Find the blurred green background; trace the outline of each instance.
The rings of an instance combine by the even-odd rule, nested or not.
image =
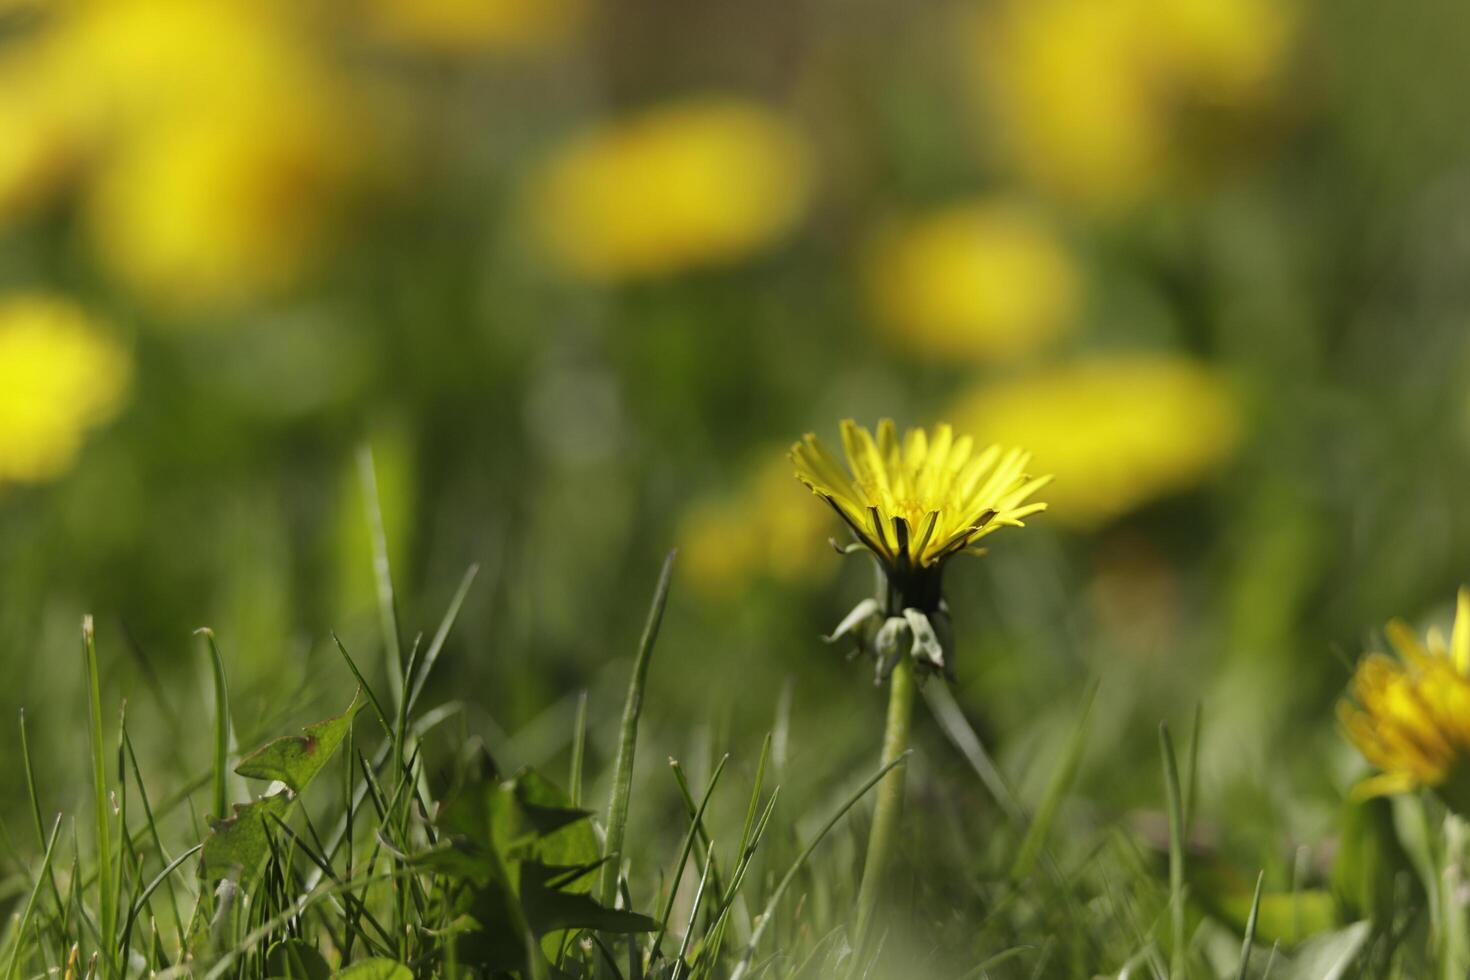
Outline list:
[[[1159,810],[1156,723],[1205,712],[1200,818],[1210,843],[1245,868],[1292,866],[1302,845],[1329,847],[1337,811],[1361,765],[1333,729],[1332,709],[1352,661],[1385,618],[1438,616],[1467,574],[1470,520],[1460,514],[1470,456],[1470,129],[1462,124],[1470,22],[1461,4],[1228,0],[1004,0],[926,4],[525,0],[75,0],[5,0],[0,22],[0,716],[26,709],[47,798],[75,813],[85,756],[78,622],[95,613],[108,692],[126,700],[134,739],[184,774],[204,771],[207,673],[190,630],[211,625],[226,656],[241,743],[344,705],[352,687],[329,631],[372,664],[380,659],[358,449],[371,446],[406,630],[432,630],[468,564],[483,566],[433,686],[506,761],[562,765],[576,692],[588,689],[600,772],[641,619],[664,551],[682,548],[647,711],[644,783],[673,799],[664,757],[686,758],[698,774],[726,747],[744,772],[787,699],[793,800],[814,799],[875,760],[883,693],[819,638],[869,587],[869,569],[827,547],[837,521],[791,478],[785,448],[807,430],[831,440],[839,419],[939,422],[1033,450],[1053,508],[947,576],[959,641],[956,695],[1027,802],[1037,799],[1088,677],[1101,678],[1097,715],[1069,819],[1103,828]],[[917,812],[972,814],[993,807],[927,718],[921,722]],[[20,757],[0,753],[0,817],[21,826]],[[677,807],[639,806],[634,820],[677,826]]]

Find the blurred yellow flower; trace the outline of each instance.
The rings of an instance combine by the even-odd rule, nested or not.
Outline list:
[[[1423,643],[1401,620],[1389,623],[1386,632],[1400,659],[1372,653],[1360,662],[1351,683],[1350,698],[1338,703],[1338,717],[1349,739],[1381,773],[1360,783],[1354,790],[1359,798],[1410,791],[1420,787],[1436,789],[1457,812],[1470,814],[1470,590],[1460,589],[1451,640],[1447,646],[1441,632],[1432,629]]]
[[[1038,465],[1058,476],[1050,495],[1057,519],[1080,529],[1094,527],[1158,498],[1194,486],[1231,455],[1238,441],[1241,423],[1239,402],[1221,378],[1203,364],[1163,354],[1108,357],[1051,369],[1009,381],[984,385],[962,398],[952,414],[979,434],[1003,434],[1031,447]]]
[[[167,312],[195,312],[233,305],[290,286],[309,270],[328,241],[344,188],[363,149],[347,98],[298,6],[269,0],[108,0],[62,7],[28,43],[35,54],[34,83],[47,99],[31,104],[40,115],[39,131],[62,130],[61,144],[87,165],[82,186],[88,231],[105,267]],[[0,150],[0,207],[11,170],[56,170],[33,149],[9,163],[9,147]],[[5,96],[0,95],[0,136],[6,123]]]
[[[585,0],[370,0],[367,11],[370,33],[386,42],[450,54],[462,55],[485,51],[523,50],[540,48],[565,38],[580,21],[585,9]]]
[[[110,420],[121,407],[130,383],[131,363],[128,353],[81,309],[65,299],[37,295],[19,295],[0,300],[0,483],[41,481],[55,477],[71,466],[87,430]]]
[[[808,157],[803,141],[793,126],[759,104],[733,99],[707,98],[668,105],[598,126],[572,138],[551,158],[530,189],[531,219],[550,254],[565,271],[584,279],[603,282],[662,275],[693,267],[732,262],[789,234],[807,210],[809,185]]]
[[[1292,19],[1284,0],[1003,0],[993,14],[979,18],[970,55],[1018,166],[1033,180],[1079,199],[1103,203],[1131,199],[1161,180],[1189,154],[1182,151],[1189,140],[1219,123],[1222,115],[1264,104],[1286,57]],[[1200,153],[1217,149],[1213,144],[1198,147]]]
[[[237,105],[257,100],[261,93],[288,103],[295,97],[312,96],[324,82],[297,8],[281,0],[107,0],[71,5],[60,12],[44,40],[49,84],[56,88],[101,140],[129,136],[133,127],[172,122],[182,115],[228,116]]]
[[[684,517],[679,534],[683,574],[694,589],[711,598],[732,598],[762,578],[789,584],[805,580],[831,566],[827,559],[828,518],[811,506],[801,487],[791,481],[789,463],[777,457],[757,470],[731,498],[702,501]]]
[[[1040,217],[1011,202],[978,200],[956,204],[912,222],[881,232],[868,255],[869,297],[878,322],[898,345],[917,354],[946,359],[960,357],[985,362],[1012,360],[1043,348],[1070,328],[1079,303],[1078,273],[1068,252]]]
[[[339,121],[313,109],[308,100],[284,94],[282,100],[264,101],[218,116],[201,115],[177,122],[121,150],[100,168],[88,201],[87,218],[92,240],[105,263],[123,280],[167,310],[178,313],[233,306],[289,287],[314,267],[330,242],[333,224],[352,165]]]

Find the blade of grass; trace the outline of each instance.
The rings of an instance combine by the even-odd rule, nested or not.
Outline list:
[[[332,638],[349,669],[367,696],[370,704],[386,735],[396,744],[397,734],[397,727],[390,719],[384,708],[382,703],[334,631]]]
[[[405,696],[403,681],[404,668],[395,593],[387,547],[387,542],[372,451],[369,446],[363,446],[358,453],[359,474],[370,535],[379,617],[391,690],[396,708]]]
[[[172,861],[139,893],[130,906],[123,933],[124,939],[123,955],[126,960],[130,937],[138,916],[155,890],[171,877],[173,872],[187,860],[204,848],[202,843],[193,846]]]
[[[946,685],[940,684],[926,684],[922,689],[926,703],[945,734],[966,759],[992,797],[1015,826],[1023,829],[1027,823],[1026,815]]]
[[[1059,763],[1053,773],[1037,812],[1021,844],[1017,858],[1011,870],[1011,880],[1019,881],[1029,876],[1042,852],[1061,803],[1070,789],[1085,748],[1090,715],[1099,683],[1094,680],[1087,686],[1070,739]]]
[[[163,845],[152,808],[144,785],[136,755],[129,737],[124,732],[124,746],[132,766],[135,782],[153,843],[161,861],[166,865],[171,862]],[[171,880],[167,880],[167,887],[170,906],[177,934],[182,937],[185,933],[184,925],[179,911],[177,897]]]
[[[756,851],[764,836],[780,794],[778,785],[772,793],[749,835],[747,844],[742,847],[725,899],[716,916],[712,932],[714,936],[711,953],[703,958],[710,966],[715,963],[736,902],[742,900],[741,889]]]
[[[1202,703],[1196,702],[1187,749],[1187,760],[1188,768],[1183,780],[1184,793],[1182,806],[1184,837],[1188,839],[1197,802],[1199,767],[1199,755],[1202,732]]]
[[[624,707],[608,811],[604,857],[615,857],[604,870],[599,895],[603,904],[611,908],[617,896],[628,811],[639,720],[652,651],[661,623],[668,595],[676,552],[671,550],[665,559],[639,645]]]
[[[1264,871],[1259,872],[1252,903],[1246,924],[1239,966],[1236,973],[1237,980],[1245,980],[1248,976],[1248,965],[1255,937],[1264,879]]]
[[[1008,948],[987,958],[963,975],[959,980],[975,980],[988,975],[988,971],[1008,961],[1019,957],[1029,952],[1036,951],[1039,947],[1033,945],[1023,944]]]
[[[749,972],[751,963],[766,929],[772,921],[777,906],[788,888],[815,849],[839,821],[875,786],[892,770],[907,761],[907,753],[887,763],[865,781],[833,814],[801,852],[771,894],[759,918],[753,933],[735,969],[730,975],[730,980],[740,980]]]
[[[19,964],[19,956],[39,892],[49,873],[56,843],[63,817],[58,814],[46,846],[40,872],[36,877],[15,932],[15,938],[5,975],[8,980],[12,980],[16,977]]]
[[[231,729],[226,678],[222,657],[211,629],[204,627],[195,631],[195,635],[201,637],[211,664],[214,701],[214,729],[211,812],[218,819],[225,819],[228,815],[228,760]]]
[[[132,887],[135,893],[142,889],[141,865],[137,858],[137,850],[128,828],[126,761],[124,745],[127,736],[126,719],[126,699],[120,710],[116,765],[115,817],[117,826],[118,853],[115,879],[118,891],[109,904],[120,910],[126,904],[123,900],[124,877],[129,874],[127,858],[133,858]],[[127,964],[131,935],[125,932],[118,935],[119,950],[117,959],[120,964]]]
[[[1181,786],[1173,741],[1166,723],[1160,723],[1159,731],[1169,824],[1169,874],[1172,947],[1170,961],[1170,980],[1179,980],[1185,975],[1184,840],[1184,819]]]
[[[728,909],[738,902],[744,903],[738,889],[745,869],[754,853],[748,851],[752,844],[752,831],[756,827],[767,764],[772,752],[774,734],[769,731],[763,741],[751,794],[737,852],[737,863],[719,913],[711,930],[712,938],[709,944],[709,953],[705,958],[708,963],[717,962],[728,923]]]
[[[679,859],[674,868],[665,905],[659,920],[659,927],[651,946],[653,959],[658,957],[662,940],[666,932],[678,887],[709,801],[729,758],[728,753],[720,760],[711,776],[683,843]],[[714,859],[712,851],[706,863],[704,875],[706,879]],[[704,885],[703,880],[699,889],[702,893]]]
[[[696,920],[702,904],[706,888],[714,862],[714,852],[711,848],[694,897],[686,929],[674,962],[674,968],[671,980],[680,980],[686,964],[685,960],[696,926]]]
[[[697,834],[695,840],[696,848],[694,855],[696,861],[701,861],[711,852],[713,845],[709,832],[701,815],[699,804],[695,801],[681,765],[676,760],[670,759],[670,766],[679,789],[680,798],[684,804],[687,816],[692,820],[699,817],[694,824]],[[718,860],[716,860],[710,876],[710,886],[714,900],[721,905],[723,892]]]
[[[46,845],[46,837],[41,812],[38,788],[34,773],[33,763],[29,747],[25,711],[21,709],[19,715],[20,740],[23,765],[28,796],[31,806],[34,828],[37,838],[37,844],[44,849]],[[64,915],[64,905],[56,879],[54,869],[48,865],[46,872],[55,906],[57,921]]]
[[[582,798],[588,701],[587,691],[583,690],[579,694],[574,723],[574,732],[572,741],[568,787],[570,803],[573,808],[580,808]]]
[[[116,886],[114,880],[106,772],[107,766],[102,725],[101,698],[93,619],[89,613],[84,617],[82,627],[83,649],[88,689],[89,733],[91,746],[98,883],[99,924],[102,954],[106,957],[105,968],[112,970],[112,952],[116,935]]]
[[[422,664],[413,680],[408,703],[410,712],[418,699],[443,649],[449,635],[456,621],[463,603],[479,571],[479,564],[472,564],[466,571],[424,655]]]

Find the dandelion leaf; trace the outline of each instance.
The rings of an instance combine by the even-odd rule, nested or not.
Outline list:
[[[360,688],[344,713],[339,716],[306,727],[301,735],[280,737],[266,744],[241,760],[234,770],[241,776],[266,780],[278,780],[299,794],[332,758],[346,737],[355,715],[362,707]]]
[[[509,779],[489,779],[467,787],[441,810],[437,825],[444,843],[421,859],[437,871],[470,884],[456,912],[480,924],[480,928],[456,937],[460,960],[491,971],[521,969],[527,960],[559,945],[558,932],[579,927],[623,934],[655,930],[657,924],[647,916],[608,908],[589,895],[603,857],[586,811],[573,807],[564,791],[532,769],[524,769]]]
[[[235,804],[233,817],[222,820],[210,819],[211,833],[206,839],[201,854],[200,875],[210,881],[218,880],[237,870],[250,873],[261,864],[269,850],[267,827],[274,819],[284,818],[294,800],[288,789],[245,804]]]
[[[587,894],[569,891],[557,886],[558,880],[583,869],[547,866],[538,862],[528,861],[520,865],[520,895],[527,920],[533,931],[539,935],[552,931],[571,928],[583,928],[622,934],[653,932],[658,924],[646,915],[604,907]],[[582,875],[584,879],[590,880],[590,875]]]

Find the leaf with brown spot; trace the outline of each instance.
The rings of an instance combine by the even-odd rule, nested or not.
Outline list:
[[[241,760],[234,771],[243,777],[281,781],[298,795],[332,758],[345,738],[355,715],[362,706],[359,690],[343,715],[305,727],[302,735],[280,737],[269,742]]]

